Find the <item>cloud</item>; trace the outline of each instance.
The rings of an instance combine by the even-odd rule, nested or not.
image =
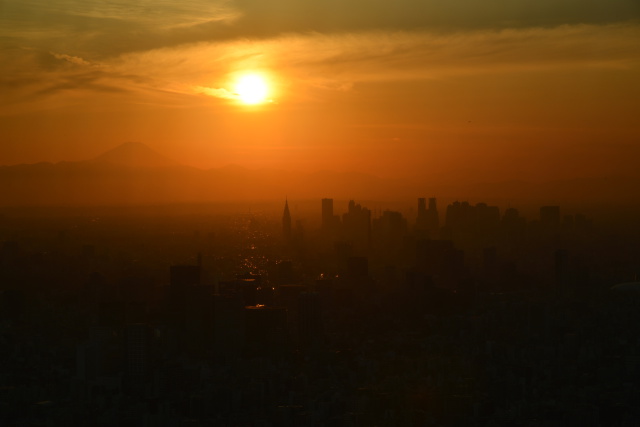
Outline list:
[[[412,30],[419,29],[442,30],[464,30],[516,28],[540,26],[555,26],[565,24],[602,24],[640,18],[640,4],[634,0],[597,0],[586,2],[579,0],[487,0],[483,1],[461,0],[396,0],[392,2],[385,0],[325,0],[321,2],[312,2],[296,0],[236,0],[235,4],[244,14],[236,25],[254,28],[258,31],[289,32],[315,31],[320,32],[347,32],[379,29],[392,30]]]
[[[636,69],[640,62],[640,26],[631,24],[588,25],[581,24],[519,29],[462,31],[445,33],[422,30],[408,31],[366,31],[350,33],[293,33],[267,39],[246,39],[204,42],[132,52],[96,60],[66,52],[43,55],[32,49],[13,49],[4,62],[5,66],[0,86],[23,85],[10,88],[12,102],[30,102],[39,96],[55,97],[57,93],[126,92],[157,99],[171,98],[171,102],[202,102],[202,94],[223,100],[237,98],[232,89],[235,76],[244,71],[259,71],[268,76],[274,99],[300,100],[322,98],[327,92],[357,90],[359,83],[446,79],[464,75],[580,70],[586,67],[605,69]],[[179,95],[179,100],[166,94]]]
[[[461,74],[498,73],[561,69],[574,69],[579,67],[626,68],[636,65],[640,57],[637,41],[640,37],[640,27],[635,25],[565,25],[554,28],[536,28],[493,31],[478,31],[443,34],[424,31],[400,32],[377,31],[348,34],[292,34],[265,40],[241,40],[222,43],[201,43],[175,48],[166,48],[122,55],[109,63],[110,69],[118,73],[143,76],[158,87],[187,93],[195,87],[228,89],[229,76],[242,70],[266,70],[271,73],[274,85],[344,90],[359,82],[444,78]]]
[[[109,57],[128,52],[142,51],[199,42],[223,42],[237,40],[268,40],[292,33],[302,34],[319,33],[329,35],[374,32],[402,32],[425,31],[434,33],[513,29],[585,24],[594,25],[640,20],[640,3],[636,0],[595,0],[587,2],[580,0],[447,0],[326,0],[319,2],[299,0],[191,0],[179,2],[172,0],[141,0],[134,2],[117,0],[4,0],[0,17],[0,40],[92,59]]]
[[[228,0],[192,0],[181,2],[170,0],[139,0],[135,2],[131,2],[120,0],[51,0],[44,2],[37,0],[7,0],[2,3],[5,11],[2,21],[7,22],[18,22],[23,25],[40,24],[50,28],[64,27],[71,31],[80,30],[82,25],[88,22],[99,25],[91,31],[100,32],[114,23],[133,23],[139,27],[150,26],[157,28],[169,28],[199,24],[208,21],[233,21],[238,17],[239,13]]]
[[[162,46],[171,46],[205,39],[218,27],[225,28],[241,14],[228,0],[193,0],[182,2],[170,0],[142,0],[134,2],[119,0],[50,0],[45,2],[38,0],[7,0],[2,2],[2,12],[0,16],[0,45],[24,46],[94,58],[102,58],[126,52],[151,49]]]
[[[238,99],[238,94],[234,93],[227,89],[223,88],[213,88],[207,87],[197,86],[193,88],[195,93],[200,93],[208,96],[225,99]]]
[[[76,65],[83,66],[96,67],[100,65],[96,64],[95,64],[84,59],[76,56],[73,56],[65,54],[60,54],[52,52],[51,54],[57,59],[63,60]]]
[[[130,21],[143,25],[151,25],[155,27],[168,28],[190,26],[212,21],[232,21],[237,18],[239,12],[232,10],[229,6],[230,1],[210,1],[194,0],[182,2],[177,2],[173,0],[139,0],[135,2],[123,1],[73,0],[66,0],[65,9],[72,15],[108,20]]]

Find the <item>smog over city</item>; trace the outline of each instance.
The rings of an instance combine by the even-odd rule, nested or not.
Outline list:
[[[323,2],[236,0],[139,1],[131,4],[115,0],[5,0],[0,11],[0,426],[630,426],[640,424],[640,8],[637,0],[553,1],[328,0]]]

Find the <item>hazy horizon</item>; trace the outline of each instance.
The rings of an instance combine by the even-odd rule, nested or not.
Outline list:
[[[339,200],[366,200],[387,210],[393,205],[412,206],[417,197],[436,197],[449,203],[456,200],[495,204],[503,210],[510,206],[533,207],[544,205],[562,205],[573,209],[592,210],[599,205],[629,207],[637,206],[638,179],[624,174],[586,178],[532,182],[521,180],[490,181],[489,177],[483,180],[471,180],[461,176],[426,178],[389,178],[365,173],[329,171],[279,170],[271,168],[253,169],[230,165],[220,168],[200,169],[182,164],[141,143],[128,142],[88,159],[75,162],[41,163],[0,166],[0,186],[3,196],[0,206],[6,207],[141,206],[184,204],[196,206],[214,203],[280,203],[285,199],[305,202],[327,197]]]

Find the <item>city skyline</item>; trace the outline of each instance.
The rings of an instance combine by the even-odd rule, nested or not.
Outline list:
[[[515,207],[502,210],[487,203],[446,202],[418,197],[411,216],[390,209],[374,217],[368,203],[349,201],[347,212],[330,198],[317,199],[313,205],[317,224],[299,223],[286,197],[273,217],[259,211],[214,215],[205,211],[172,212],[165,210],[136,214],[118,209],[119,214],[75,211],[38,218],[9,214],[0,216],[0,348],[4,356],[0,371],[4,408],[0,421],[8,425],[179,425],[405,425],[410,426],[523,424],[635,426],[640,418],[635,389],[639,378],[637,341],[640,294],[637,230],[623,235],[605,224],[555,205],[540,206],[536,215],[528,219]]]

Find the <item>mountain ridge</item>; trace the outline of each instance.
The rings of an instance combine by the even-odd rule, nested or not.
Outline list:
[[[568,179],[534,183],[523,180],[508,180],[497,182],[473,182],[441,184],[426,179],[406,180],[384,178],[360,172],[296,171],[265,169],[251,169],[235,164],[205,170],[183,165],[161,154],[141,143],[127,142],[91,159],[77,162],[39,163],[8,166],[0,166],[0,206],[33,204],[52,205],[178,203],[219,201],[276,200],[286,194],[291,198],[313,198],[332,197],[337,199],[382,200],[409,200],[426,195],[434,195],[445,198],[480,201],[500,199],[514,201],[528,199],[553,204],[557,201],[589,200],[601,202],[616,200],[621,194],[630,199],[640,199],[640,179],[626,176],[611,176]]]
[[[84,162],[108,164],[134,168],[146,167],[147,168],[178,167],[183,165],[161,154],[142,143],[138,142],[125,142],[103,153],[96,157]]]

